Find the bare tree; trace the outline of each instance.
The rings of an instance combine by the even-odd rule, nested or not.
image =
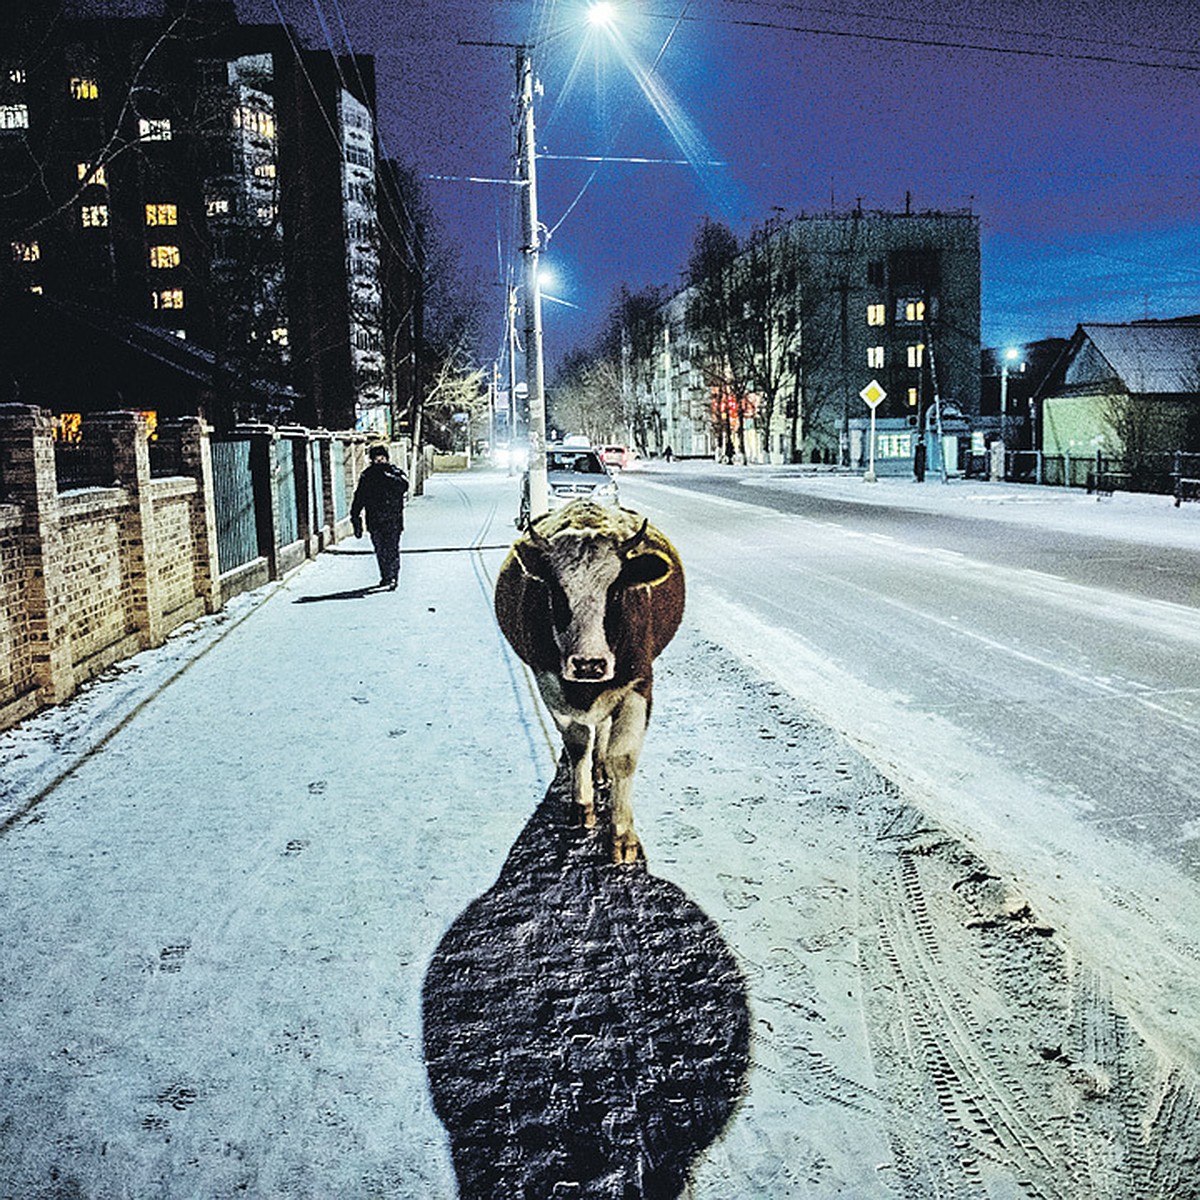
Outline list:
[[[622,368],[619,360],[596,349],[582,349],[569,354],[558,368],[550,396],[551,415],[554,426],[582,434],[595,444],[624,439],[624,418],[622,396]]]
[[[622,285],[610,316],[606,343],[617,350],[621,367],[620,382],[623,405],[621,422],[636,448],[643,454],[662,450],[663,416],[653,394],[655,354],[662,334],[661,291],[652,286],[632,293]]]
[[[738,238],[725,226],[706,218],[695,238],[686,269],[686,281],[691,290],[685,320],[698,351],[695,360],[713,396],[714,430],[724,461],[746,460],[745,424],[750,412],[750,396],[753,380],[753,349],[748,337],[748,326],[737,284]]]

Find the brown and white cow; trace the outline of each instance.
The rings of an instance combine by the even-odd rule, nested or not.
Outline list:
[[[543,697],[563,737],[572,766],[572,793],[585,826],[595,826],[594,778],[606,776],[611,788],[613,858],[617,863],[636,862],[642,851],[633,827],[631,787],[651,710],[653,661],[674,635],[682,618],[685,591],[682,565],[672,544],[640,514],[580,500],[538,519],[513,545],[496,582],[495,610],[503,633],[522,660],[532,668]]]

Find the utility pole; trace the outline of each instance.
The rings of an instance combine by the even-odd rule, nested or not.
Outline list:
[[[548,511],[548,491],[545,448],[546,426],[539,261],[540,242],[537,203],[535,126],[533,108],[533,70],[529,46],[517,46],[518,94],[520,98],[520,119],[518,123],[518,170],[522,184],[523,249],[525,272],[525,355],[529,410],[529,511],[531,521]]]
[[[509,286],[507,290],[506,304],[507,308],[506,324],[507,332],[508,376],[508,436],[509,450],[507,471],[510,476],[515,472],[513,458],[516,438],[517,420],[516,387],[516,367],[515,363],[516,343],[515,327],[517,300],[516,288]]]

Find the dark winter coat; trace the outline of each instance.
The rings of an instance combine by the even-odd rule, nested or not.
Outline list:
[[[368,528],[379,528],[390,524],[403,529],[403,514],[405,497],[408,490],[408,482],[405,473],[390,463],[374,463],[365,469],[359,479],[352,503],[351,518],[357,526],[365,509]]]

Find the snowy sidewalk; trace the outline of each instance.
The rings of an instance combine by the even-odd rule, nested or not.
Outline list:
[[[410,504],[399,591],[353,595],[378,577],[368,540],[345,540],[282,582],[235,601],[227,612],[110,672],[69,705],[43,713],[0,738],[4,833],[0,838],[0,1046],[0,1195],[161,1196],[452,1196],[455,1189],[443,1131],[428,1102],[420,1035],[420,990],[431,951],[467,900],[485,890],[551,777],[555,759],[525,681],[514,673],[491,615],[491,580],[504,551],[469,549],[510,541],[516,484],[502,477],[438,477]]]

